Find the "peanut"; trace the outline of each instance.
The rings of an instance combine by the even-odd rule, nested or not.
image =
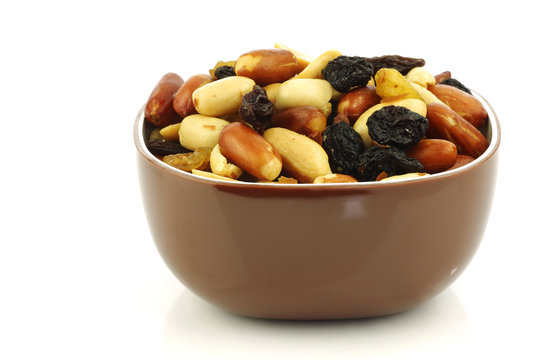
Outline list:
[[[421,97],[423,101],[427,104],[433,103],[437,103],[442,104],[446,106],[443,102],[427,89],[415,83],[411,83],[411,84]]]
[[[426,89],[428,85],[435,85],[436,81],[435,77],[423,67],[417,67],[410,70],[405,77],[409,82],[416,84]]]
[[[376,85],[376,92],[382,99],[399,97],[402,98],[409,98],[422,100],[422,98],[407,79],[398,71],[392,68],[383,68],[378,70],[374,77]]]
[[[230,114],[237,112],[242,102],[242,97],[253,89],[255,82],[249,78],[241,76],[232,76],[211,82],[196,89],[192,95],[194,107],[199,114],[217,117]]]
[[[466,155],[458,154],[457,157],[455,164],[450,168],[447,170],[452,170],[463,166],[475,160],[474,159],[474,158],[468,155]]]
[[[212,150],[210,156],[210,166],[212,173],[229,178],[238,179],[243,173],[242,169],[237,166],[233,164],[228,162],[227,158],[221,154],[219,144],[216,144]]]
[[[401,180],[405,179],[416,178],[428,175],[429,174],[423,173],[405,173],[407,174],[396,175],[380,179],[380,181],[386,182],[387,181],[392,181]]]
[[[474,127],[479,128],[487,121],[488,116],[486,111],[481,102],[473,96],[463,91],[452,86],[441,84],[437,84],[428,86],[428,90],[432,92],[438,98],[463,118],[473,125]]]
[[[213,81],[213,79],[210,75],[204,74],[199,74],[188,78],[178,90],[175,94],[173,100],[173,107],[176,112],[183,118],[196,112],[192,97],[193,92],[198,88]]]
[[[218,142],[219,135],[224,127],[230,123],[228,121],[218,118],[197,114],[192,114],[183,119],[179,131],[179,140],[181,145],[187,149],[192,150],[202,147],[206,147],[213,148]]]
[[[286,128],[306,136],[318,142],[319,144],[322,143],[322,133],[326,126],[326,116],[319,108],[312,106],[302,106],[288,109],[271,117],[271,123],[273,127],[279,127]]]
[[[329,174],[325,175],[322,175],[315,178],[313,182],[314,184],[335,183],[342,183],[357,182],[357,180],[353,177],[349,175],[341,174]]]
[[[322,71],[330,61],[343,54],[336,50],[328,50],[316,58],[305,67],[295,78],[302,79],[324,79]]]
[[[240,56],[236,61],[234,68],[237,75],[247,77],[252,79],[259,85],[263,86],[272,83],[279,83],[289,79],[298,73],[300,70],[297,58],[291,51],[284,49],[262,49],[248,52]]]
[[[447,170],[455,164],[457,157],[457,148],[452,142],[441,139],[422,139],[419,143],[410,149],[406,150],[406,155],[411,158],[415,158],[421,162],[424,168],[427,173],[438,173]]]
[[[264,132],[263,136],[278,152],[283,160],[283,168],[300,182],[308,183],[312,183],[318,176],[330,174],[331,170],[329,164],[328,157],[321,145],[305,136],[288,129],[275,127],[269,129]]]
[[[167,73],[159,80],[148,98],[145,108],[145,119],[151,123],[158,127],[164,127],[170,124],[180,121],[180,116],[175,111],[173,107],[173,97],[174,95],[182,85],[184,81],[180,76],[174,73]]]
[[[237,180],[227,177],[212,173],[212,172],[205,171],[196,169],[193,169],[191,170],[192,174],[204,177],[221,180],[233,181],[237,181]]]
[[[367,85],[367,86],[358,88],[346,93],[340,100],[337,107],[338,113],[344,113],[348,118],[350,124],[354,124],[358,117],[368,109],[373,106],[379,103],[381,99],[376,93],[376,87]]]
[[[169,141],[178,142],[179,140],[179,131],[181,123],[175,123],[177,124],[172,124],[160,129],[159,133],[165,140]]]
[[[487,149],[488,145],[487,141],[480,131],[454,111],[446,106],[437,103],[427,104],[427,117],[429,121],[428,131],[425,133],[430,137],[440,137],[454,143],[457,147],[458,153],[462,154],[469,155],[475,158],[481,155]]]
[[[293,79],[285,82],[278,88],[276,95],[276,107],[278,110],[282,110],[294,107],[310,105],[315,106],[324,111],[326,110],[333,93],[332,87],[328,81],[319,79]]]
[[[280,155],[274,147],[266,140],[262,136],[246,125],[240,122],[236,122],[229,125],[224,128],[219,138],[219,145],[221,153],[231,162],[258,179],[264,181],[271,181],[278,177],[282,169],[282,160]]]
[[[301,71],[307,67],[312,60],[308,55],[293,49],[281,43],[277,42],[276,42],[274,46],[275,48],[279,49],[283,49],[291,51],[296,57],[298,62],[299,67],[299,71]]]

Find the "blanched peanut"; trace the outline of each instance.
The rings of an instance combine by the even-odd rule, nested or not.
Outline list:
[[[264,86],[264,89],[266,93],[268,98],[272,103],[275,107],[276,99],[276,95],[279,88],[280,86],[281,88],[282,83],[274,83]]]
[[[232,76],[214,81],[196,89],[193,93],[193,103],[198,113],[204,115],[217,117],[230,114],[237,112],[242,102],[242,98],[246,93],[251,92],[255,83],[253,80],[246,77],[238,76]]]
[[[445,104],[431,92],[428,89],[421,86],[415,83],[410,83],[413,87],[418,93],[426,104],[437,103],[447,106]]]
[[[178,90],[174,96],[173,101],[173,105],[174,109],[182,118],[195,113],[196,111],[193,102],[192,95],[195,90],[200,87],[213,81],[213,79],[210,75],[206,74],[199,74],[188,78]]]
[[[349,175],[341,174],[329,174],[327,175],[322,175],[315,178],[313,182],[314,184],[335,183],[343,183],[358,182],[356,179]]]
[[[330,61],[342,55],[340,51],[334,50],[328,50],[315,59],[303,70],[299,74],[295,76],[295,78],[302,79],[324,79],[323,74],[322,76],[322,71]]]
[[[424,88],[427,88],[428,85],[434,85],[436,82],[435,77],[423,67],[417,67],[410,70],[405,77],[409,82],[419,85]]]
[[[221,154],[219,144],[216,144],[212,150],[210,157],[210,167],[213,173],[218,175],[223,176],[228,178],[237,179],[241,176],[243,172],[241,168],[233,164],[228,162],[227,158]]]
[[[305,106],[309,105],[317,107],[324,111],[326,109],[333,94],[332,87],[328,81],[319,79],[293,79],[287,81],[280,86],[276,94],[276,109],[281,110],[301,106]]]
[[[161,129],[160,129],[159,133],[165,140],[174,142],[178,142],[179,140],[179,131],[181,123],[177,123],[165,127]]]
[[[213,148],[218,142],[219,135],[224,127],[230,123],[227,121],[219,118],[196,114],[192,114],[183,119],[179,131],[179,141],[182,146],[190,150],[194,150],[198,148],[205,147]]]
[[[264,181],[271,181],[278,177],[282,169],[282,159],[276,149],[258,133],[248,126],[240,122],[232,123],[224,128],[219,138],[219,145],[221,153],[231,162],[258,179]]]
[[[299,65],[296,57],[291,51],[283,49],[261,49],[248,52],[242,55],[236,60],[234,68],[236,75],[243,76],[253,79],[259,85],[263,86],[272,83],[280,83],[291,78],[300,71]]]
[[[269,129],[264,132],[263,136],[279,153],[283,161],[283,167],[286,171],[300,182],[308,183],[312,183],[318,176],[332,174],[329,164],[328,157],[321,145],[305,136],[288,129],[275,127]]]
[[[407,179],[416,178],[424,176],[425,176],[429,175],[425,173],[405,173],[407,174],[396,175],[388,177],[383,178],[379,181],[387,182],[388,181],[393,181]]]
[[[322,133],[326,127],[326,123],[327,119],[324,113],[319,108],[312,106],[302,106],[288,109],[275,115],[271,119],[272,127],[281,127],[289,129],[306,136],[316,141],[320,144],[322,141]]]
[[[376,111],[386,106],[392,105],[397,106],[402,106],[421,115],[425,117],[427,112],[426,104],[422,101],[417,99],[398,99],[400,100],[384,101],[379,104],[373,106],[364,112],[356,121],[353,126],[355,131],[359,133],[366,148],[374,146],[373,140],[371,138],[368,131],[367,122],[368,118]]]
[[[215,174],[211,172],[196,169],[192,169],[194,170],[191,170],[192,174],[209,178],[221,180],[233,181],[237,181],[237,180],[223,176]]]

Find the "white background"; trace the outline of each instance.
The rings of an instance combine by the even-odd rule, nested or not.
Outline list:
[[[540,250],[538,228],[538,160],[539,116],[537,35],[540,29],[531,1],[496,2],[338,1],[221,1],[83,2],[79,1],[4,1],[0,7],[0,102],[2,170],[0,192],[0,359],[118,359],[142,357],[148,359],[408,359],[493,358],[538,359]],[[207,71],[218,60],[230,60],[251,49],[272,47],[276,40],[314,56],[333,47],[349,55],[371,56],[393,54],[426,58],[426,68],[434,73],[449,70],[457,78],[486,97],[497,111],[503,128],[498,185],[489,223],[481,246],[469,267],[449,289],[416,310],[381,319],[320,322],[283,322],[254,320],[230,315],[197,298],[176,281],[160,259],[147,228],[138,188],[132,132],[133,119],[160,77],[171,70],[185,77]]]

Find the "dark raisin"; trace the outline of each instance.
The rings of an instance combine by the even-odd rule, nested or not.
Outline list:
[[[373,75],[373,66],[362,57],[354,56],[338,56],[338,57],[330,61],[322,71],[322,74],[326,80],[330,83],[335,90],[344,93],[355,87],[366,85]]]
[[[472,95],[471,90],[464,85],[459,81],[453,78],[447,78],[443,80],[439,83],[442,84],[452,86],[461,90],[467,93]]]
[[[381,145],[387,145],[394,146],[401,149],[407,149],[417,144],[425,135],[428,125],[428,119],[417,113],[412,111],[407,108],[399,106],[390,105],[382,108],[376,111],[368,118],[367,123],[368,131],[371,139]]]
[[[394,147],[380,147],[376,146],[367,150],[360,156],[359,163],[359,175],[355,177],[360,181],[375,181],[380,174],[384,172],[388,177],[391,176],[417,172],[424,172],[424,166],[416,159],[412,158],[408,158],[404,152]]]
[[[329,157],[329,162],[333,172],[354,176],[358,174],[358,169],[360,156],[364,151],[364,146],[360,135],[354,130],[352,126],[342,120],[327,127],[322,134],[322,145]]]
[[[420,58],[413,58],[405,57],[398,55],[387,55],[383,56],[366,58],[367,61],[372,64],[373,68],[373,72],[375,75],[379,69],[384,68],[393,68],[397,70],[402,74],[405,75],[413,68],[417,67],[421,67],[425,65],[425,60]]]
[[[221,66],[215,69],[214,74],[214,75],[217,79],[221,79],[226,77],[235,76],[236,76],[236,74],[233,66],[229,66],[223,65],[225,66]]]
[[[252,126],[254,130],[262,134],[262,133],[271,126],[270,120],[273,114],[273,103],[269,100],[265,91],[261,86],[255,85],[252,91],[244,95],[242,99],[242,103],[239,109],[239,114],[241,118]]]
[[[167,141],[163,139],[151,139],[147,141],[147,147],[149,151],[155,155],[163,156],[173,154],[181,153],[186,152],[186,149],[180,145],[180,143],[175,142]]]

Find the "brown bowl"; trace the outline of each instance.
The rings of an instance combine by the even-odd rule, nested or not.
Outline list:
[[[496,114],[485,100],[478,96],[488,110],[490,118],[486,131],[490,145],[486,152],[473,162],[454,170],[419,178],[390,182],[331,184],[271,184],[221,181],[198,176],[172,168],[153,156],[146,148],[143,112],[139,113],[134,126],[134,136],[137,149],[139,179],[145,211],[153,238],[160,254],[172,272],[185,286],[205,300],[231,312],[253,317],[281,319],[331,319],[381,316],[403,311],[419,305],[444,290],[463,272],[475,253],[483,236],[491,206],[496,180],[500,127]]]

